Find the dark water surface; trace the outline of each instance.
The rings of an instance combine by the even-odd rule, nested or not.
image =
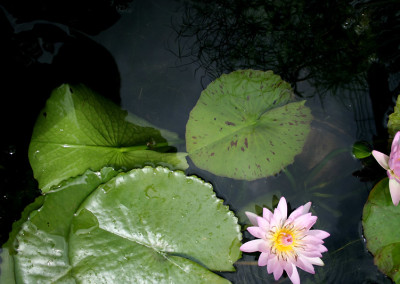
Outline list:
[[[394,102],[400,92],[400,6],[398,1],[179,1],[168,0],[128,1],[50,1],[0,1],[0,27],[2,42],[0,51],[2,124],[3,128],[0,144],[0,209],[1,243],[6,241],[13,221],[18,219],[23,208],[40,194],[28,161],[27,151],[34,123],[52,89],[63,83],[83,83],[135,114],[162,128],[176,132],[184,140],[187,120],[203,89],[221,74],[244,68],[272,70],[291,83],[297,96],[306,99],[314,117],[311,133],[303,151],[285,171],[274,177],[248,182],[219,177],[199,169],[191,163],[187,173],[196,175],[212,183],[216,192],[245,223],[244,210],[255,211],[256,206],[271,206],[274,196],[285,196],[293,209],[309,201],[313,201],[312,212],[320,218],[315,227],[328,231],[331,235],[326,241],[328,252],[323,255],[324,267],[316,267],[316,275],[300,272],[302,283],[392,283],[373,265],[373,258],[366,249],[361,226],[362,209],[374,184],[385,174],[375,162],[362,163],[350,154],[355,141],[364,140],[383,152],[387,152],[387,115],[393,111]],[[221,274],[235,283],[274,283],[273,277],[267,274],[265,267],[257,267],[257,254],[245,254],[236,264],[237,272]],[[178,151],[187,151],[184,144],[177,145]],[[290,279],[282,278],[277,283],[290,283]],[[251,236],[244,233],[244,242]]]

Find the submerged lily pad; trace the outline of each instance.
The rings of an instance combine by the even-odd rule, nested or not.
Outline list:
[[[14,264],[16,283],[190,283],[224,283],[229,282],[211,271],[234,271],[233,263],[241,256],[239,248],[241,237],[240,228],[234,215],[214,194],[211,185],[195,177],[187,177],[181,172],[174,172],[162,167],[154,168],[147,167],[120,174],[97,187],[98,184],[114,175],[116,171],[97,173],[88,171],[84,176],[68,180],[61,189],[47,194],[42,208],[32,212],[29,219],[22,226],[16,237],[14,263],[6,262],[9,268]]]
[[[140,124],[132,123],[132,116],[111,102],[93,92],[83,85],[73,86],[65,84],[53,91],[35,125],[29,149],[29,158],[34,174],[43,192],[47,192],[55,185],[68,178],[83,174],[87,169],[98,170],[105,166],[111,166],[117,168],[130,169],[147,165],[158,165],[169,166],[173,169],[184,169],[188,167],[185,153],[160,153],[168,148],[168,142],[157,129]]]
[[[385,178],[376,185],[371,192],[363,211],[363,223],[364,235],[367,241],[367,248],[374,256],[374,261],[375,263],[381,271],[393,279],[396,283],[400,283],[400,229],[398,225],[400,217],[400,206],[394,206],[392,202],[389,190],[389,179]]]
[[[293,93],[289,84],[271,71],[241,70],[222,76],[210,84],[202,93],[196,105],[191,112],[186,128],[186,145],[189,156],[198,167],[209,171],[215,174],[240,179],[251,180],[276,174],[285,167],[293,162],[295,156],[301,152],[309,132],[312,116],[309,108],[304,105],[306,101],[293,102]]]

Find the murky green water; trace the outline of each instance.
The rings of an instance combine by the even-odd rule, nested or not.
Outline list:
[[[187,173],[196,175],[212,183],[217,194],[245,223],[244,210],[255,211],[258,206],[271,206],[274,198],[284,195],[293,209],[309,201],[313,201],[312,212],[319,217],[316,227],[328,231],[331,235],[326,241],[328,252],[323,255],[325,267],[316,267],[316,275],[299,272],[303,283],[392,283],[373,265],[373,258],[366,249],[361,226],[362,210],[372,186],[385,173],[375,164],[362,171],[364,165],[351,155],[352,144],[363,139],[385,152],[387,134],[384,127],[395,98],[400,89],[399,38],[399,22],[387,6],[397,7],[397,3],[388,1],[385,6],[367,1],[350,3],[327,1],[319,4],[303,1],[288,2],[254,1],[251,5],[245,1],[207,1],[201,2],[152,0],[115,3],[101,9],[86,4],[70,10],[73,16],[56,18],[48,4],[42,13],[27,15],[21,12],[23,4],[4,3],[0,12],[0,27],[3,31],[2,68],[7,74],[2,79],[2,107],[11,110],[1,115],[5,127],[2,137],[0,166],[1,188],[0,219],[2,228],[1,241],[6,241],[12,222],[18,218],[21,210],[39,194],[31,172],[27,156],[27,148],[35,119],[52,89],[64,82],[81,82],[119,103],[124,108],[159,127],[176,132],[183,140],[189,115],[204,88],[223,73],[243,68],[266,70],[271,69],[293,85],[296,95],[306,99],[314,117],[312,129],[303,151],[289,167],[276,176],[249,182],[219,177],[197,168],[191,162]],[[273,277],[266,272],[266,268],[256,266],[257,254],[245,254],[236,264],[237,272],[221,274],[234,283],[274,283]],[[179,151],[186,151],[185,144],[176,145]],[[290,283],[290,279],[282,278],[277,283]],[[244,233],[244,240],[251,239],[249,233]],[[96,15],[91,21],[86,14]]]

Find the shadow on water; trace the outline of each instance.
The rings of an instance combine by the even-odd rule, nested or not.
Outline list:
[[[60,6],[45,5],[41,6],[38,1],[25,1],[26,7],[17,1],[11,1],[0,8],[0,29],[2,36],[2,43],[0,50],[2,94],[1,101],[3,108],[1,113],[2,129],[2,138],[0,144],[0,186],[1,190],[0,205],[0,225],[1,229],[0,238],[2,244],[6,241],[13,221],[19,218],[23,208],[39,194],[27,156],[27,152],[33,127],[40,110],[44,105],[52,89],[63,83],[84,83],[115,102],[119,103],[120,75],[113,58],[108,51],[78,30],[94,33],[99,32],[116,21],[115,17],[105,17],[107,10],[91,11],[100,19],[107,18],[107,21],[100,21],[103,26],[96,25],[92,21],[88,22],[82,19],[88,19],[86,13],[87,7],[81,5],[82,11],[75,7],[77,18],[59,15],[53,11]],[[36,14],[31,12],[41,10],[45,7],[43,12]],[[57,21],[58,23],[50,22],[44,19]],[[63,24],[71,24],[74,28]],[[111,11],[115,10],[110,6]]]

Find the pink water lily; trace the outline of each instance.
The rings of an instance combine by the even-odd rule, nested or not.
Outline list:
[[[392,143],[390,157],[378,151],[374,150],[373,149],[372,154],[377,161],[383,168],[387,170],[387,174],[389,178],[389,188],[393,204],[397,206],[400,200],[400,146],[399,142],[400,136],[400,130],[395,136]]]
[[[256,239],[245,243],[239,249],[245,252],[261,252],[258,262],[258,266],[267,266],[267,273],[273,273],[275,280],[279,279],[285,270],[292,283],[296,284],[300,284],[300,278],[296,266],[307,272],[314,274],[315,273],[313,265],[323,266],[324,264],[320,257],[322,257],[322,253],[327,251],[323,239],[327,238],[330,234],[322,230],[310,230],[318,218],[309,213],[311,202],[299,207],[287,217],[287,204],[285,198],[281,197],[278,205],[273,214],[268,208],[263,208],[263,215],[262,217],[250,212],[245,213],[253,225],[247,229]]]

